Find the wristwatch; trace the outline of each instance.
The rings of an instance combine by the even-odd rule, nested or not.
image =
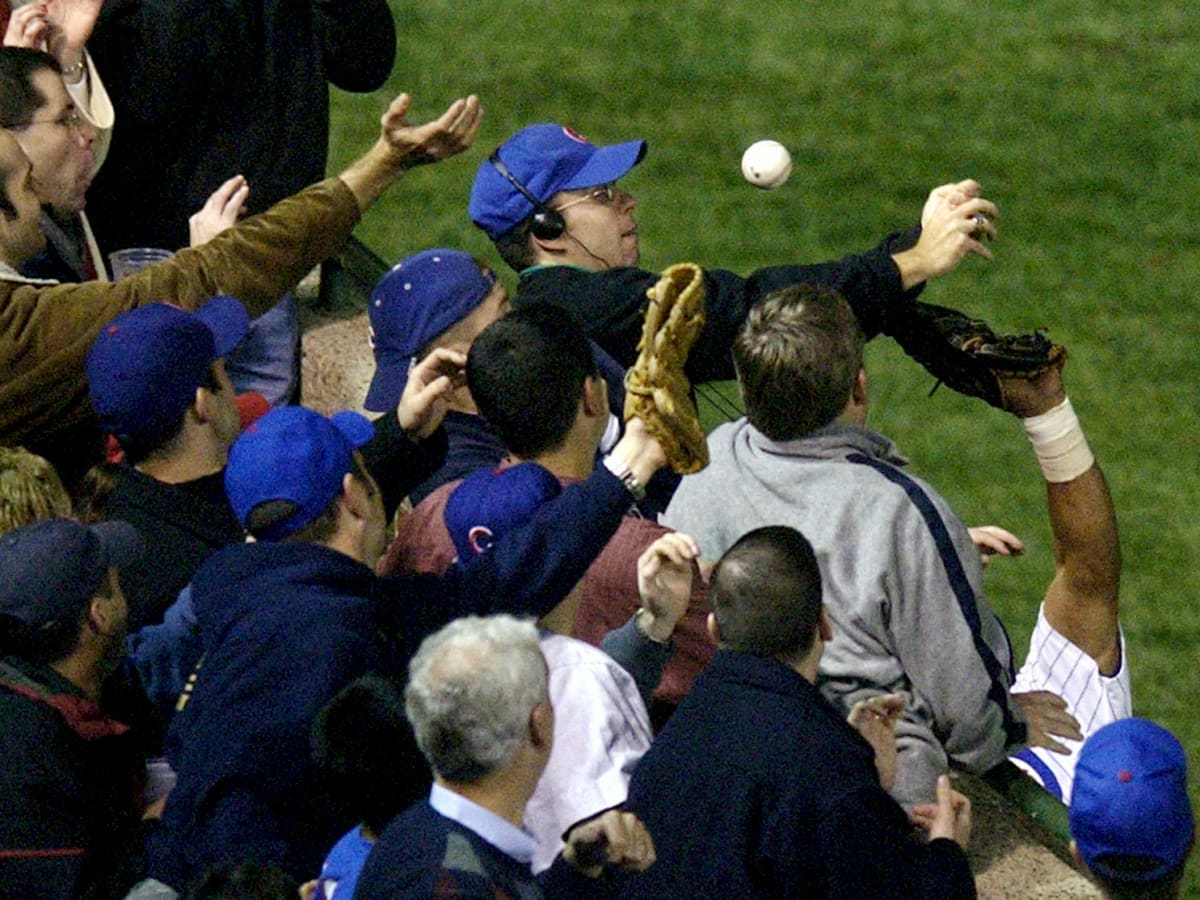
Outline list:
[[[638,481],[626,463],[611,454],[606,454],[603,459],[603,466],[619,479],[636,501],[642,500],[646,494],[646,487]]]

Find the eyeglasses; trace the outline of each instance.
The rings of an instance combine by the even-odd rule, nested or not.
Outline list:
[[[623,192],[612,182],[593,189],[584,196],[570,201],[553,209],[559,212],[575,205],[590,201],[606,206],[612,205],[617,196]]]
[[[53,119],[32,120],[22,125],[12,127],[19,128],[25,128],[37,125],[53,125],[77,132],[81,130],[83,122],[76,107],[72,106],[63,111],[59,116]]]

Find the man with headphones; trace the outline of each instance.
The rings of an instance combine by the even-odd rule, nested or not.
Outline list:
[[[511,136],[477,169],[468,208],[472,220],[491,237],[501,255],[520,275],[514,308],[545,302],[573,312],[589,337],[625,368],[634,363],[647,290],[660,276],[638,268],[639,250],[634,197],[615,184],[644,158],[647,143],[640,140],[598,147],[570,128],[546,122],[528,127]],[[743,277],[721,269],[705,269],[707,324],[688,358],[687,373],[694,383],[734,378],[730,345],[748,310],[768,292],[805,281],[835,290],[847,298],[868,337],[889,332],[889,322],[909,305],[927,280],[952,270],[968,253],[991,259],[985,240],[995,237],[996,206],[979,195],[979,184],[968,180],[934,188],[924,206],[920,225],[888,237],[873,249],[824,264],[768,266]]]

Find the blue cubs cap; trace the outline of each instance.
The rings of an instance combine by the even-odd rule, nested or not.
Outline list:
[[[225,474],[226,493],[232,509],[244,527],[255,506],[271,501],[288,501],[297,507],[297,511],[285,519],[255,533],[255,537],[264,540],[280,540],[295,532],[321,514],[343,490],[343,476],[353,469],[353,452],[371,440],[374,430],[367,418],[352,412],[340,412],[328,418],[302,406],[276,408],[247,427],[231,447]]]
[[[1102,727],[1083,744],[1076,766],[1069,816],[1070,830],[1083,860],[1097,874],[1117,882],[1150,882],[1163,878],[1182,864],[1191,846],[1194,824],[1187,792],[1186,756],[1178,740],[1167,730],[1145,719],[1126,718]],[[1131,872],[1130,866],[1109,867],[1106,857],[1141,857],[1147,864]]]
[[[557,497],[563,489],[555,476],[537,463],[523,462],[502,470],[479,470],[464,479],[448,498],[443,514],[446,527],[456,548],[459,561],[463,562],[484,551],[507,532],[528,523],[543,504]]]
[[[512,136],[497,149],[496,155],[512,176],[543,204],[560,191],[594,187],[612,182],[624,176],[640,162],[646,153],[646,141],[640,140],[599,147],[572,129],[553,123],[544,123],[527,127]],[[469,214],[473,222],[494,240],[517,226],[534,211],[533,205],[503,175],[490,159],[479,165],[471,190]]]
[[[143,551],[143,545],[135,528],[125,522],[111,521],[85,525],[71,519],[54,518],[40,520],[0,535],[0,615],[9,616],[32,628],[47,626],[66,617],[78,615],[86,602],[95,596],[106,578],[109,567],[123,567],[139,559]]]
[[[381,278],[372,292],[368,305],[371,330],[371,345],[376,359],[376,369],[364,405],[367,410],[383,412],[395,409],[405,386],[411,363],[423,347],[478,307],[496,285],[496,276],[489,270],[482,270],[472,255],[456,250],[437,248],[420,252],[399,262]]]
[[[195,400],[195,390],[205,381],[211,363],[227,354],[241,341],[250,326],[247,311],[240,301],[230,296],[218,296],[192,313],[166,303],[153,303],[122,313],[102,328],[87,357],[86,368],[92,404],[104,430],[122,442],[154,439],[169,429]]]

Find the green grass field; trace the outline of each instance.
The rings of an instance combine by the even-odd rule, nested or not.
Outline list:
[[[1200,657],[1200,583],[1194,563],[1200,538],[1200,484],[1196,472],[1198,362],[1194,296],[1200,287],[1200,220],[1196,208],[1200,21],[1181,2],[1104,4],[879,0],[791,4],[790,16],[758,3],[708,2],[583,4],[570,0],[509,6],[429,0],[395,5],[400,51],[390,88],[370,98],[337,94],[331,167],[347,161],[374,136],[377,115],[394,92],[414,94],[413,118],[430,118],[461,93],[478,92],[488,113],[476,148],[466,156],[410,175],[363,222],[358,234],[388,260],[436,244],[454,245],[499,262],[465,215],[470,179],[488,151],[521,125],[552,119],[567,123],[601,143],[644,136],[652,149],[625,183],[638,199],[644,265],[654,269],[682,259],[743,271],[772,262],[815,261],[866,248],[886,232],[914,222],[929,187],[974,176],[1002,209],[994,263],[972,259],[925,290],[924,299],[972,311],[1003,331],[1042,326],[1071,349],[1067,386],[1116,496],[1124,547],[1123,615],[1138,714],[1159,720],[1181,737],[1193,761],[1193,797],[1200,797],[1200,730],[1195,713]],[[991,566],[985,584],[1022,654],[1052,562],[1039,476],[1020,428],[1010,417],[944,389],[928,399],[932,379],[885,340],[869,350],[874,426],[898,440],[919,474],[938,486],[969,524],[1000,523],[1026,538],[1027,556]],[[759,192],[741,181],[740,150],[762,136],[788,144],[797,165],[791,181],[777,192]],[[1200,896],[1200,865],[1192,865],[1191,895]]]

